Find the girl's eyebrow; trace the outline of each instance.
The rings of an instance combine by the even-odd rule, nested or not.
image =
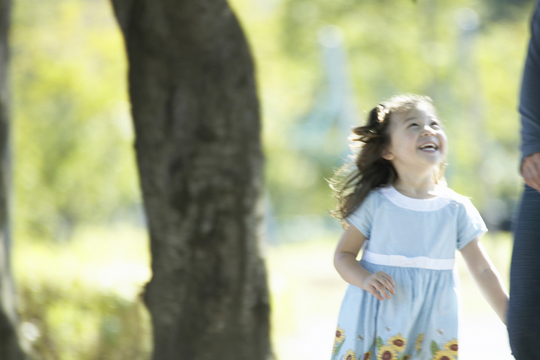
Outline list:
[[[419,118],[415,117],[411,117],[406,119],[405,118],[404,123],[412,120],[416,120]],[[435,117],[429,117],[430,120],[433,120],[439,122],[439,118]]]

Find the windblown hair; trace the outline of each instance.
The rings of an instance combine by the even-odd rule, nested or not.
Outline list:
[[[331,215],[340,220],[343,228],[347,228],[345,218],[354,212],[362,203],[371,190],[392,184],[397,180],[398,175],[392,163],[381,156],[390,143],[390,134],[389,127],[392,114],[407,111],[421,104],[427,105],[433,109],[432,100],[428,97],[411,94],[394,96],[388,101],[380,104],[370,111],[366,125],[353,128],[349,139],[353,142],[351,146],[355,154],[350,157],[354,160],[344,165],[335,172],[329,183],[333,191],[337,206],[336,210],[329,211]],[[434,179],[436,183],[444,181],[444,170],[447,163],[443,162],[434,174]]]

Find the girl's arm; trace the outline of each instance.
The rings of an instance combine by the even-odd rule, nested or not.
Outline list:
[[[334,265],[337,271],[346,282],[363,289],[371,293],[379,300],[383,300],[382,294],[388,299],[390,299],[390,293],[395,295],[394,286],[395,286],[393,278],[389,275],[381,271],[374,274],[363,268],[356,258],[366,238],[355,226],[350,225],[341,238],[337,246],[334,257]]]
[[[508,301],[509,297],[501,278],[481,243],[475,238],[460,251],[465,261],[470,274],[477,284],[483,295],[505,325],[508,306]]]

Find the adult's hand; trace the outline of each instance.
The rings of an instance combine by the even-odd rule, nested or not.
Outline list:
[[[521,173],[523,177],[526,184],[540,192],[540,153],[533,153],[525,158],[522,163],[521,168]]]

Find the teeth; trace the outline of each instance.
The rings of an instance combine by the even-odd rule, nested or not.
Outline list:
[[[427,144],[423,144],[420,148],[421,149],[437,149],[437,146],[435,144],[431,143],[425,143]]]

